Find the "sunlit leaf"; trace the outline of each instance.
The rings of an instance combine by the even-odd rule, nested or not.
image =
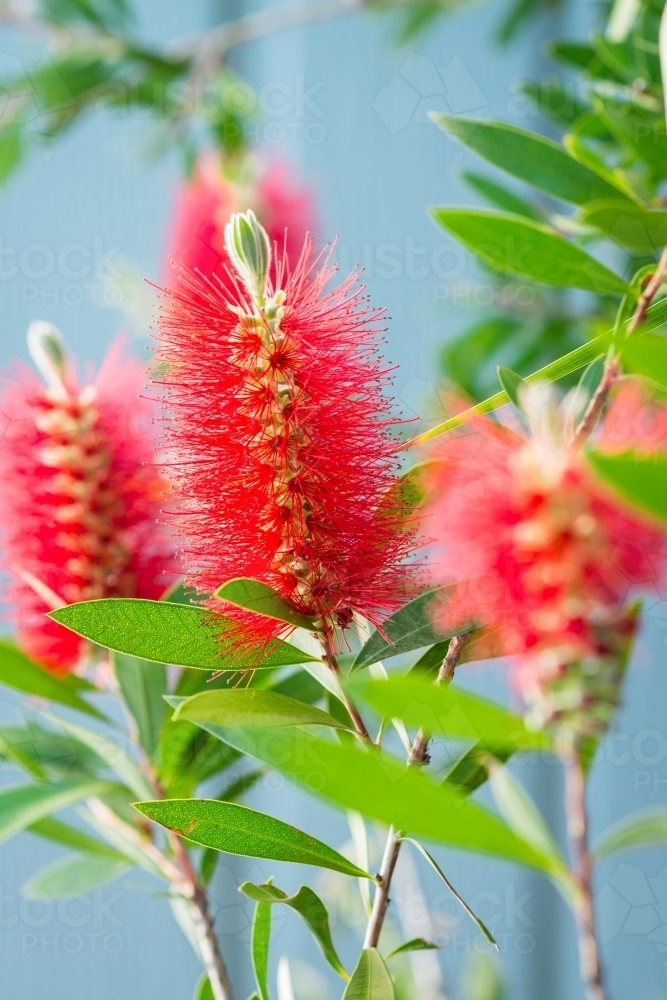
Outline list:
[[[201,693],[179,703],[173,717],[174,721],[187,720],[194,722],[211,722],[223,726],[231,726],[243,728],[265,728],[289,725],[322,725],[337,728],[346,728],[345,724],[318,708],[270,690],[249,688],[239,689],[215,690]]]
[[[282,890],[271,884],[256,885],[245,881],[240,887],[240,891],[257,902],[271,905],[277,903],[285,904],[297,912],[308,926],[316,939],[325,958],[336,972],[345,979],[349,978],[337,954],[331,935],[328,914],[326,908],[314,891],[307,886],[301,886],[297,893],[290,896]]]
[[[667,244],[667,212],[660,210],[651,210],[625,202],[604,200],[587,205],[582,212],[582,222],[597,228],[623,246],[649,253]]]
[[[275,591],[269,586],[257,580],[245,578],[237,578],[228,581],[216,591],[215,596],[236,606],[253,611],[257,614],[279,620],[296,627],[304,628],[311,631],[317,631],[317,627],[312,618],[300,613],[289,604]]]
[[[386,955],[384,957],[386,961],[395,956],[401,954],[414,951],[433,950],[439,950],[440,946],[423,938],[415,938],[406,942],[394,949]]]
[[[434,219],[480,259],[494,270],[559,287],[583,289],[601,295],[626,292],[627,287],[623,280],[576,245],[563,238],[554,230],[528,219],[471,208],[436,208],[431,211]]]
[[[194,842],[230,854],[318,866],[353,876],[371,877],[327,845],[292,826],[261,812],[239,804],[206,799],[172,799],[140,802],[134,805],[142,814]]]
[[[592,170],[572,157],[561,145],[545,137],[502,122],[486,121],[433,113],[432,117],[437,125],[490,162],[527,183],[567,202],[583,205],[596,199],[622,198],[624,193]]]
[[[632,504],[662,520],[667,520],[667,455],[660,453],[646,455],[631,451],[613,455],[592,451],[587,453],[587,460],[597,475],[615,491]]]
[[[343,1000],[395,1000],[395,992],[393,982],[384,961],[378,951],[372,948],[362,950],[358,963],[343,995]]]
[[[276,667],[307,662],[314,658],[290,645],[277,640],[265,651],[233,651],[223,642],[231,627],[228,620],[203,608],[158,601],[121,599],[104,599],[73,604],[49,613],[52,618],[81,635],[109,649],[157,662],[211,670],[229,669],[234,670]]]

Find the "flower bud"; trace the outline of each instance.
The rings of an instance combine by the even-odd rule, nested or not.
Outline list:
[[[266,231],[258,221],[251,209],[244,213],[234,213],[225,227],[225,245],[232,263],[259,307],[264,304],[268,273],[271,257],[271,245]]]
[[[69,395],[66,384],[67,372],[67,357],[61,333],[55,326],[46,321],[37,320],[30,323],[27,333],[27,342],[30,353],[39,371],[49,388],[58,399],[66,399]]]

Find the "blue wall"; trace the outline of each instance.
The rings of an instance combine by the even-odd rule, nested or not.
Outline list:
[[[387,21],[353,15],[281,34],[237,51],[233,59],[274,110],[254,127],[269,150],[288,159],[315,185],[321,206],[323,240],[338,234],[341,262],[365,264],[373,302],[386,305],[390,315],[387,354],[399,367],[395,389],[407,413],[423,416],[433,384],[438,346],[468,318],[480,296],[480,277],[465,256],[427,219],[426,205],[471,200],[458,175],[476,162],[425,121],[430,108],[501,117],[531,127],[538,122],[512,88],[513,80],[540,72],[539,39],[567,28],[553,23],[532,28],[509,53],[497,50],[489,40],[500,10],[497,3],[473,6],[442,21],[428,37],[401,51],[391,47]],[[97,360],[114,332],[127,321],[113,304],[134,294],[134,283],[121,275],[123,258],[141,275],[159,278],[168,209],[179,166],[173,157],[145,167],[147,129],[145,119],[109,120],[93,115],[58,146],[41,149],[0,198],[0,235],[5,255],[0,261],[0,308],[3,365],[14,355],[25,357],[24,328],[36,316],[56,322],[82,357]],[[106,888],[102,897],[62,913],[21,905],[20,886],[41,865],[57,855],[55,847],[23,835],[0,849],[0,942],[4,993],[9,996],[112,1000],[143,995],[178,1000],[190,998],[199,968],[155,884],[150,895],[140,890],[147,876],[135,873]],[[436,854],[460,891],[478,906],[502,942],[502,965],[512,986],[512,1000],[579,1000],[573,926],[553,887],[510,866],[440,850]],[[663,608],[650,606],[644,639],[636,652],[615,740],[608,741],[593,774],[594,834],[630,810],[667,801],[667,728],[663,720],[665,702]],[[600,908],[613,1000],[656,1000],[667,995],[667,857],[662,852],[647,852],[608,863],[600,872]],[[483,942],[416,858],[401,867],[395,897],[402,900],[409,928],[392,933],[410,936],[435,934],[448,943],[439,960],[440,981],[431,955],[414,959],[420,979],[413,995],[421,1000],[457,997],[462,966]],[[224,858],[214,888],[223,943],[243,998],[252,990],[248,972],[249,910],[235,890],[240,880],[260,881],[273,873],[279,886],[292,890],[313,872]],[[350,836],[341,815],[288,789],[273,775],[248,800],[340,846]],[[314,946],[293,916],[276,918],[273,967],[282,951],[291,955],[299,1000],[340,996],[341,988],[324,970]],[[143,0],[145,37],[162,40],[195,31],[225,13],[202,1]],[[516,767],[562,835],[559,769],[551,763],[523,762]],[[354,899],[339,896],[340,880],[317,877],[334,914],[334,932],[349,963],[358,947]],[[501,671],[468,667],[463,682],[493,697],[508,697]],[[83,257],[63,258],[74,244],[100,266],[82,277],[72,276]],[[2,694],[2,718],[16,720],[21,714],[16,701]],[[4,33],[0,47],[8,59],[22,54],[15,39]],[[432,900],[430,912],[420,910],[420,890]],[[589,11],[584,7],[576,15],[579,31]],[[4,780],[16,779],[5,765]]]

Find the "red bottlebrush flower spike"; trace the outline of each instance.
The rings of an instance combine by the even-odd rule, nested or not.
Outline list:
[[[434,607],[434,618],[442,627],[468,617],[501,628],[505,650],[518,656],[516,683],[531,708],[534,722],[539,725],[564,723],[581,733],[603,730],[618,692],[624,657],[635,626],[636,610],[629,602],[633,589],[657,584],[663,564],[664,528],[624,504],[593,477],[581,453],[567,444],[555,410],[544,397],[544,387],[538,387],[525,402],[541,419],[532,423],[540,429],[528,440],[487,419],[476,420],[471,433],[448,436],[433,450],[437,462],[427,467],[429,500],[426,512],[426,529],[437,541],[434,570],[437,583],[456,582],[454,600]],[[617,423],[613,407],[606,425],[613,428]],[[624,449],[642,443],[627,440],[627,420]],[[628,401],[627,390],[622,395],[624,408]]]
[[[47,385],[42,384],[29,370],[18,369],[8,380],[0,405],[7,424],[0,448],[0,467],[3,485],[3,562],[14,578],[7,598],[15,608],[19,641],[26,652],[51,669],[62,670],[75,666],[84,652],[84,641],[44,615],[55,606],[104,597],[159,598],[174,577],[175,561],[172,537],[156,523],[166,496],[166,484],[154,465],[151,402],[140,397],[145,374],[136,362],[121,359],[122,343],[118,340],[109,351],[94,383],[80,390],[67,366],[58,331],[46,323],[33,323],[29,332],[29,344]]]
[[[268,232],[271,242],[284,249],[293,263],[298,260],[306,232],[314,232],[315,218],[314,200],[310,191],[296,186],[286,163],[276,162],[261,170],[251,163],[246,167],[245,176],[237,182],[225,176],[221,155],[211,151],[201,156],[195,166],[192,179],[183,185],[178,192],[169,240],[169,256],[176,266],[210,277],[215,274],[220,281],[228,283],[230,262],[224,243],[224,230],[233,213],[253,208]],[[167,269],[167,284],[173,285],[175,270]]]
[[[291,275],[285,258],[277,261],[278,288],[270,281],[269,240],[251,212],[235,217],[228,230],[228,248],[241,280],[237,286],[182,273],[176,292],[167,293],[160,319],[160,357],[167,373],[161,381],[172,414],[166,433],[173,449],[171,476],[181,505],[175,517],[190,585],[209,595],[231,577],[250,577],[270,585],[299,612],[319,618],[325,631],[349,625],[354,612],[377,624],[406,598],[404,559],[412,545],[409,517],[396,488],[392,407],[382,392],[389,379],[375,351],[381,313],[368,308],[354,274],[332,291],[324,291],[334,272],[327,262],[314,276],[308,268],[309,240]],[[286,626],[256,615],[245,616],[215,600],[210,605],[252,623],[253,635],[266,643]]]

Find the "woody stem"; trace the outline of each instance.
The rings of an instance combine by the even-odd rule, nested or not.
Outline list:
[[[353,723],[358,736],[365,741],[370,741],[370,735],[366,726],[355,704],[344,691],[341,685],[341,693],[343,701]],[[322,647],[324,658],[329,668],[339,682],[340,679],[340,670],[335,652],[332,645],[330,637],[323,632],[320,636],[320,642]]]
[[[388,834],[379,876],[379,883],[375,893],[372,910],[367,927],[363,948],[376,948],[379,941],[390,899],[389,894],[393,875],[400,851],[401,843],[401,833],[392,826]],[[447,652],[436,678],[436,685],[447,685],[451,682],[469,634],[454,636],[450,641]],[[420,729],[414,741],[408,757],[408,764],[420,767],[428,762],[428,746],[431,736]]]
[[[605,405],[610,391],[619,374],[619,363],[616,355],[611,351],[606,361],[602,378],[582,418],[573,435],[571,443],[576,446],[584,443],[593,431]],[[656,269],[638,299],[635,311],[627,327],[627,335],[631,335],[645,321],[648,309],[653,299],[658,292],[667,273],[667,247],[662,253]]]
[[[592,863],[588,847],[588,825],[585,798],[585,775],[576,748],[571,746],[563,756],[565,772],[567,826],[579,890],[574,907],[578,930],[580,969],[587,1000],[606,1000],[601,963],[596,935],[592,888]]]

